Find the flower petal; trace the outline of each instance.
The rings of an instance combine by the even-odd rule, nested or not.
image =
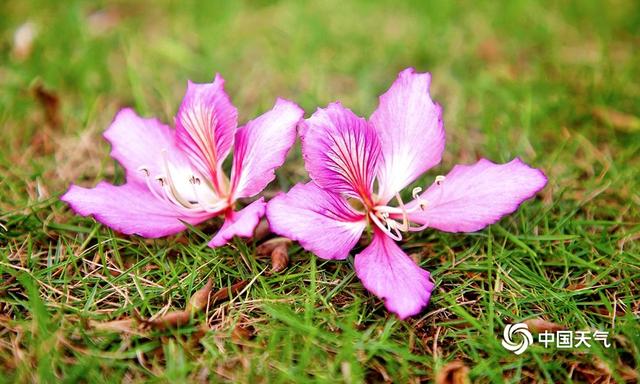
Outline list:
[[[429,73],[417,74],[410,68],[401,72],[396,80],[387,92],[380,96],[379,106],[372,115],[370,120],[377,131],[381,146],[383,159],[378,172],[378,180],[380,187],[379,197],[384,201],[388,201],[398,192],[413,181],[427,170],[440,162],[445,144],[445,135],[441,107],[432,101],[429,92],[431,77]]]
[[[126,108],[119,112],[110,126],[104,133],[104,138],[112,144],[111,156],[115,159],[125,168],[127,181],[145,183],[145,174],[139,168],[144,167],[152,177],[165,173],[164,156],[175,166],[188,167],[188,161],[176,146],[174,132],[167,126],[154,119],[141,118],[133,110]]]
[[[354,211],[342,197],[319,188],[315,183],[311,182],[305,184],[297,184],[288,193],[278,195],[267,204],[267,216],[272,231],[280,235],[297,241],[306,249],[325,259],[345,259],[358,241],[366,225],[364,215]]]
[[[274,169],[284,164],[287,153],[295,141],[296,137],[296,125],[302,117],[304,112],[296,104],[286,100],[278,99],[273,109],[248,123],[243,127],[237,130],[234,151],[234,160],[232,174],[232,182],[235,198],[254,196],[264,189],[275,177]]]
[[[311,178],[322,188],[338,193],[344,193],[353,197],[370,198],[371,191],[378,166],[380,147],[375,131],[369,123],[338,103],[332,103],[325,109],[318,109],[310,118],[305,121],[301,134],[302,148],[305,164]]]
[[[96,220],[109,227],[125,234],[136,234],[148,238],[157,238],[177,233],[187,228],[180,220],[196,225],[212,216],[207,214],[188,216],[178,213],[171,205],[155,198],[144,185],[133,183],[128,183],[124,185],[117,186],[104,182],[99,182],[96,187],[89,189],[73,185],[69,189],[60,199],[67,202],[76,213],[83,216],[92,215]]]
[[[213,83],[199,84],[188,81],[188,87],[184,98],[176,117],[176,133],[178,145],[185,151],[196,168],[204,175],[209,175],[215,184],[219,182],[218,178],[220,166],[232,147],[237,126],[237,110],[231,103],[229,98],[224,89],[224,79],[217,73]]]
[[[230,216],[226,218],[222,227],[216,234],[208,244],[211,248],[219,247],[225,245],[235,236],[249,238],[253,236],[254,230],[262,216],[264,216],[266,205],[263,196],[241,210],[236,212],[232,212]]]
[[[532,197],[546,185],[547,179],[542,171],[530,167],[517,158],[506,164],[496,164],[484,158],[472,165],[456,165],[440,184],[434,184],[419,197],[427,201],[425,211],[419,211],[409,215],[409,220],[448,232],[471,232],[480,230],[488,225],[496,222],[506,215],[515,211],[522,202]],[[406,205],[410,209],[419,203],[415,200]]]
[[[355,269],[357,275],[368,290],[384,300],[386,308],[397,315],[401,319],[417,314],[428,304],[434,285],[430,280],[430,274],[421,268],[388,236],[376,229],[373,239],[370,245],[355,257]]]

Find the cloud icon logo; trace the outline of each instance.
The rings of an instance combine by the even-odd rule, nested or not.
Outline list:
[[[504,348],[515,353],[517,355],[522,354],[533,342],[533,337],[526,324],[522,323],[516,323],[507,325],[503,333],[503,337],[502,344]],[[513,341],[514,335],[520,335],[520,340],[519,344]]]

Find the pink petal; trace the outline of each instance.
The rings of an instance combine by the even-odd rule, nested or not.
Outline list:
[[[167,126],[154,119],[147,119],[139,117],[133,110],[126,108],[119,112],[110,126],[103,135],[112,145],[111,156],[115,159],[125,168],[128,181],[145,183],[145,177],[140,167],[146,168],[152,176],[158,175],[165,172],[163,156],[177,166],[188,166],[188,161],[176,146],[174,132]]]
[[[360,237],[366,225],[363,214],[355,212],[341,196],[326,191],[320,188],[311,182],[306,184],[297,184],[288,193],[278,195],[268,203],[266,214],[273,232],[297,241],[306,249],[325,259],[345,259]]]
[[[389,90],[381,96],[377,110],[373,113],[370,120],[378,133],[382,149],[383,160],[378,173],[381,200],[388,201],[398,192],[413,181],[427,170],[440,162],[445,143],[445,135],[441,107],[432,101],[429,92],[431,77],[429,73],[417,74],[410,68],[401,72]]]
[[[517,158],[506,164],[496,164],[484,158],[472,165],[456,165],[440,185],[434,184],[419,197],[426,200],[427,205],[424,211],[419,211],[408,216],[410,220],[447,232],[471,232],[480,230],[488,225],[496,222],[504,216],[514,212],[522,202],[532,197],[546,185],[547,179],[541,170],[530,167]],[[413,207],[418,203],[414,200],[406,206]]]
[[[401,319],[417,314],[428,304],[434,285],[430,280],[430,274],[421,268],[390,238],[380,231],[376,230],[371,244],[355,257],[355,269],[357,275],[368,290],[384,300],[386,308],[397,315]]]
[[[237,131],[232,174],[232,181],[235,198],[254,196],[264,189],[275,177],[274,169],[284,164],[287,153],[295,141],[296,137],[296,125],[302,117],[304,112],[295,104],[286,100],[278,99],[273,109],[248,123]]]
[[[229,98],[224,89],[224,79],[217,73],[213,83],[199,84],[189,82],[185,96],[176,117],[176,133],[178,145],[185,151],[194,165],[202,175],[209,175],[216,186],[222,181],[218,179],[220,166],[233,145],[235,131],[237,127],[237,110],[231,103]]]
[[[99,222],[119,232],[126,234],[135,234],[149,238],[157,238],[177,233],[187,228],[180,220],[196,225],[212,216],[205,214],[190,216],[185,216],[179,213],[169,204],[155,198],[144,185],[133,183],[129,183],[119,186],[115,186],[105,182],[100,182],[93,188],[89,189],[73,185],[69,189],[60,199],[67,202],[76,213],[83,216],[91,215]]]
[[[358,117],[349,110],[338,103],[332,103],[325,109],[319,109],[305,122],[301,133],[302,149],[306,167],[311,178],[322,188],[338,193],[344,193],[354,197],[361,197],[365,200],[370,198],[371,191],[378,166],[380,147],[376,134],[372,126],[364,119]]]
[[[254,230],[262,216],[264,216],[266,204],[263,197],[262,197],[241,210],[236,212],[232,212],[230,216],[226,218],[222,227],[207,245],[213,248],[225,245],[235,236],[249,238],[253,236]]]

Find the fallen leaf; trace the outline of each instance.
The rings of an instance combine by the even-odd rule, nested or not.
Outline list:
[[[538,318],[530,319],[523,322],[528,326],[529,330],[535,333],[539,333],[547,331],[550,332],[555,332],[559,330],[563,330],[567,327]]]
[[[209,295],[211,291],[213,283],[212,279],[208,279],[208,280],[204,287],[194,293],[187,304],[186,311],[193,313],[201,311],[206,308],[209,301]]]
[[[217,291],[211,295],[210,300],[211,305],[212,305],[219,301],[225,300],[229,298],[229,294],[236,295],[248,284],[248,280],[244,280],[234,284],[230,287],[226,288],[226,287],[221,289]]]
[[[587,285],[583,283],[575,283],[568,285],[566,288],[566,290],[574,291],[581,290],[587,288]]]
[[[276,246],[273,250],[271,254],[272,272],[280,272],[284,270],[288,266],[289,262],[288,248],[287,244],[283,243]]]
[[[230,294],[235,295],[248,284],[248,281],[241,281],[232,285],[233,286],[223,288],[211,294],[213,283],[210,278],[205,285],[199,290],[194,293],[187,304],[185,310],[179,311],[172,311],[155,319],[151,320],[138,319],[138,321],[148,327],[155,329],[164,329],[178,327],[189,323],[194,314],[206,308],[208,304],[213,305],[217,302],[227,299]]]
[[[255,330],[250,326],[241,324],[237,324],[232,331],[231,338],[235,343],[239,343],[244,341],[249,340],[255,335]]]
[[[37,82],[32,88],[32,93],[36,100],[44,110],[46,123],[53,129],[59,128],[61,124],[60,107],[60,100],[57,94],[53,91],[46,89],[44,85],[40,82]]]
[[[588,312],[595,313],[606,316],[612,316],[611,312],[607,308],[603,307],[593,307],[588,310]],[[620,309],[615,311],[615,315],[618,316],[624,316],[626,312]]]
[[[44,128],[36,131],[32,137],[30,145],[36,153],[41,154],[50,154],[55,150],[53,142],[49,128]]]
[[[187,311],[173,311],[167,313],[159,318],[151,320],[146,320],[145,323],[148,326],[155,329],[164,329],[178,327],[186,324],[190,321],[191,317],[191,313]]]
[[[469,376],[468,378],[469,369],[463,362],[458,360],[455,360],[448,363],[443,367],[441,368],[436,376],[435,383],[438,384],[465,384],[470,383]]]
[[[257,247],[256,248],[256,256],[265,256],[270,255],[273,251],[278,245],[285,244],[288,246],[292,243],[290,239],[282,237],[277,237],[266,241]]]
[[[269,224],[267,220],[266,219],[262,219],[255,228],[254,233],[253,239],[255,242],[259,242],[271,233]]]
[[[31,145],[37,153],[47,154],[53,152],[54,149],[51,130],[59,128],[62,123],[62,119],[60,116],[60,99],[56,93],[47,89],[38,81],[31,88],[31,92],[33,96],[44,111],[45,120],[46,124],[40,129],[36,131],[31,141]]]
[[[618,111],[612,108],[600,106],[601,107],[594,107],[592,111],[594,116],[603,123],[624,132],[632,132],[640,130],[640,118],[631,114]]]
[[[89,326],[94,329],[100,331],[121,333],[134,334],[142,334],[139,328],[139,324],[137,320],[130,318],[126,319],[123,319],[104,322],[92,321],[94,320],[89,321]]]
[[[200,342],[205,335],[211,330],[210,326],[205,322],[203,322],[197,329],[196,331],[191,334],[188,343],[189,348],[193,348],[197,347]]]

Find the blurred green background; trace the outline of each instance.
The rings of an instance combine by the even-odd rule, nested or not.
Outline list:
[[[1,1],[0,12],[0,369],[6,371],[0,382],[86,378],[90,381],[275,381],[414,382],[434,380],[455,359],[470,368],[453,370],[476,381],[552,381],[637,380],[640,300],[639,210],[640,88],[640,3],[636,1],[494,2],[418,1],[260,1],[95,1]],[[366,117],[400,70],[410,66],[433,73],[432,97],[444,107],[447,144],[443,163],[428,176],[445,173],[456,163],[470,163],[483,156],[502,163],[516,156],[548,173],[550,183],[534,202],[526,203],[519,213],[484,232],[468,236],[429,232],[409,238],[403,247],[431,271],[439,287],[426,313],[405,323],[390,317],[356,280],[348,263],[325,263],[294,247],[290,271],[279,277],[260,276],[246,298],[221,307],[223,315],[206,317],[211,329],[195,348],[186,342],[199,326],[142,337],[92,331],[87,321],[105,321],[128,317],[135,309],[150,317],[172,301],[177,309],[210,276],[222,287],[234,278],[252,278],[265,266],[251,258],[253,244],[239,244],[220,251],[209,250],[197,231],[184,237],[152,242],[117,235],[88,219],[75,217],[56,199],[72,181],[88,187],[103,179],[121,183],[124,174],[108,156],[109,148],[100,136],[120,107],[133,106],[139,113],[171,123],[189,80],[206,83],[219,71],[243,122],[270,108],[277,96],[297,101],[308,114],[336,99]],[[614,348],[583,351],[549,351],[539,348],[517,357],[502,349],[498,341],[505,323],[539,317],[574,329],[606,329],[616,333]],[[285,189],[306,177],[297,147],[271,190]],[[87,275],[84,258],[96,260],[127,271],[127,278]],[[258,335],[241,343],[232,337],[236,324],[249,323]],[[131,296],[127,301],[114,294],[123,290]],[[202,229],[210,235],[216,226]]]

